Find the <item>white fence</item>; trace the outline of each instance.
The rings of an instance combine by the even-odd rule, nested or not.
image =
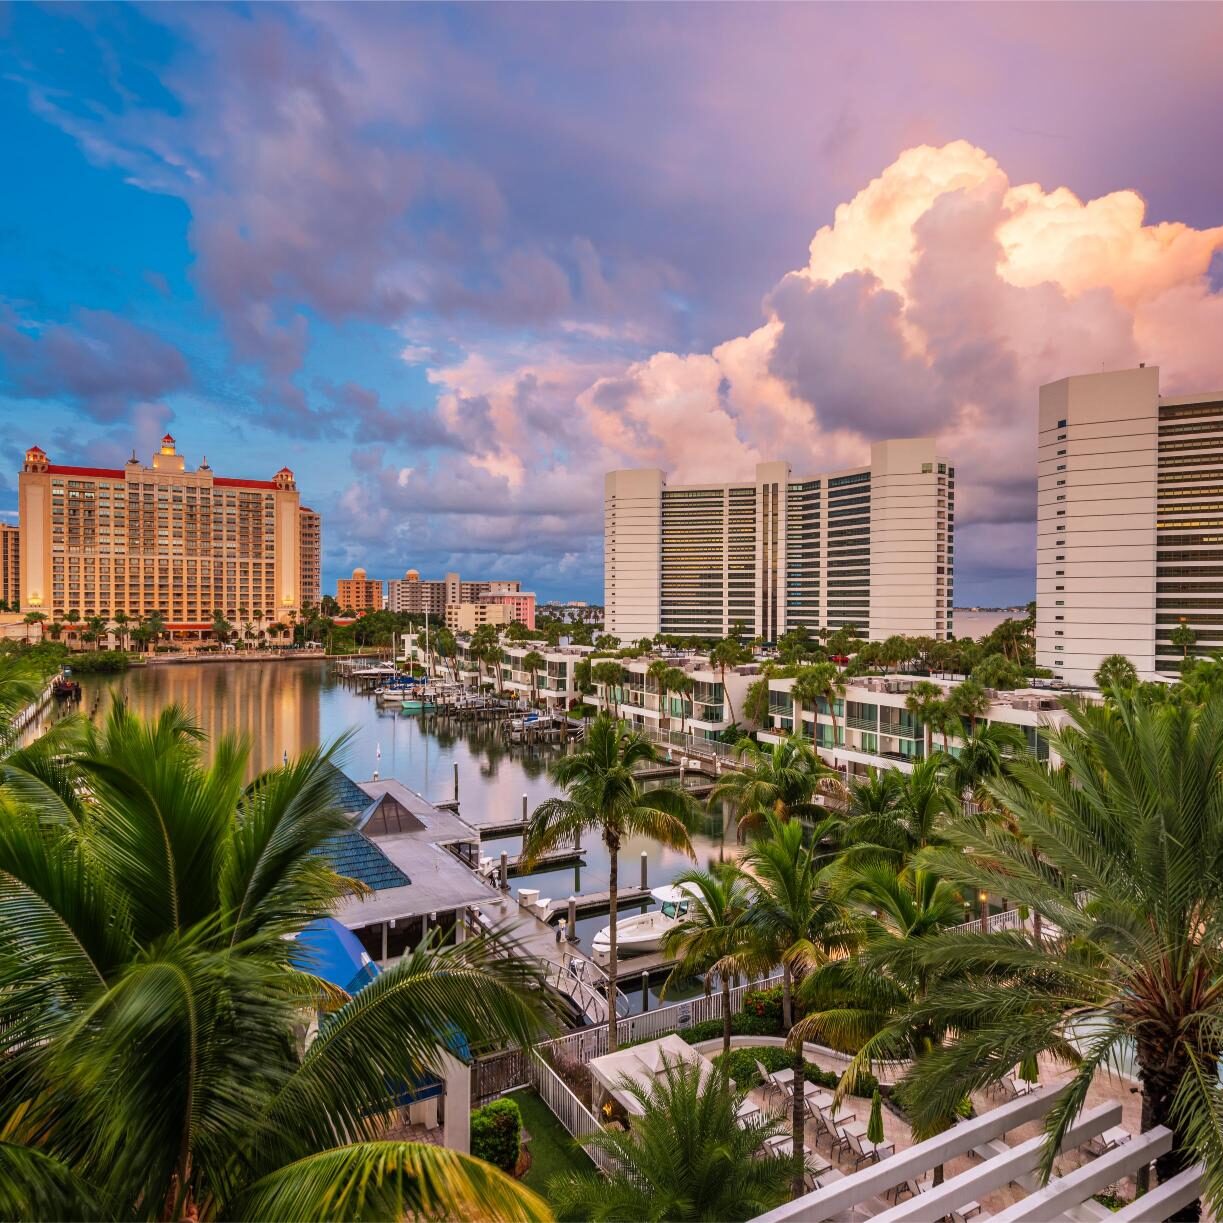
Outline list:
[[[527,1073],[532,1085],[545,1103],[571,1136],[580,1140],[601,1130],[600,1122],[583,1104],[568,1086],[536,1051],[527,1060]],[[606,1153],[589,1145],[586,1150],[595,1163],[605,1172],[610,1170],[611,1161]]]

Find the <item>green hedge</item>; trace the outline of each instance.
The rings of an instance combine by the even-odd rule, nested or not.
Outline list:
[[[73,654],[65,660],[65,664],[70,668],[74,675],[104,672],[115,672],[125,670],[129,667],[131,660],[127,653],[119,650],[103,650]]]
[[[732,1049],[728,1055],[719,1053],[713,1059],[716,1064],[726,1064],[729,1075],[740,1089],[758,1086],[761,1080],[755,1064],[758,1060],[771,1073],[792,1066],[792,1057],[788,1050],[774,1046],[752,1046]],[[804,1076],[806,1080],[832,1090],[840,1084],[840,1075],[831,1071],[826,1071],[811,1062],[804,1061]],[[855,1090],[850,1094],[869,1099],[878,1087],[877,1079],[867,1070],[860,1074]]]
[[[471,1115],[471,1154],[490,1163],[506,1172],[512,1173],[517,1166],[521,1142],[521,1117],[517,1102],[505,1097],[494,1100],[473,1111]]]

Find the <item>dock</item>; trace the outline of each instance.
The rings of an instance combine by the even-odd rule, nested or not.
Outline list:
[[[610,906],[610,891],[584,894],[575,897],[577,915],[581,915],[608,911]],[[637,886],[618,888],[618,910],[648,902],[652,899],[650,888]],[[552,900],[545,921],[550,924],[558,918],[567,916],[569,899],[565,897]]]
[[[522,866],[522,853],[507,854],[507,870],[510,877],[516,877],[524,873],[533,873],[537,871],[581,863],[584,851],[579,847],[569,846],[546,851],[538,855],[528,870]],[[495,877],[500,868],[500,857],[492,860],[491,877]]]

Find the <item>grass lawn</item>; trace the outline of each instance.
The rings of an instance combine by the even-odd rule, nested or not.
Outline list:
[[[529,1147],[532,1159],[531,1167],[523,1178],[523,1183],[547,1200],[547,1182],[557,1174],[571,1171],[586,1172],[593,1170],[594,1165],[580,1145],[576,1143],[537,1094],[531,1090],[514,1091],[509,1097],[518,1104],[524,1126],[531,1136]]]

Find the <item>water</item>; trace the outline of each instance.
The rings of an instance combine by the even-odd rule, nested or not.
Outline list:
[[[458,766],[461,816],[473,825],[519,818],[525,793],[529,810],[560,792],[548,776],[548,766],[563,749],[553,746],[510,747],[491,726],[391,712],[333,676],[325,661],[304,660],[269,663],[221,662],[133,668],[119,676],[82,676],[82,710],[100,719],[113,699],[121,696],[135,712],[149,718],[172,702],[191,710],[211,739],[236,732],[250,737],[252,771],[273,766],[304,749],[350,735],[339,761],[355,779],[368,779],[376,769],[436,802],[454,797],[454,766]],[[640,853],[647,852],[649,886],[664,884],[695,864],[705,868],[734,853],[735,831],[715,813],[692,838],[696,860],[648,841],[629,840],[620,853],[620,882],[626,887],[640,882]],[[511,887],[538,887],[542,896],[562,898],[573,892],[601,892],[609,887],[609,856],[597,837],[583,839],[583,864],[542,871],[511,881]],[[608,923],[605,914],[578,918],[579,948],[589,948],[594,934]],[[620,967],[634,1009],[640,1008],[640,982],[629,958]],[[484,852],[495,858],[503,848],[512,853],[521,849],[521,837],[483,841]],[[651,1007],[657,1002],[658,980],[651,985]],[[621,908],[624,915],[643,910],[639,906]],[[673,989],[667,999],[685,996]]]

